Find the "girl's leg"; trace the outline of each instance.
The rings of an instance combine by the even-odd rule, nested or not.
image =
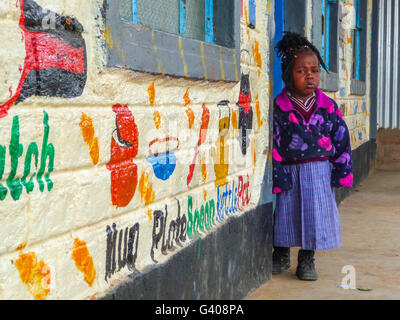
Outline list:
[[[314,281],[318,279],[318,275],[315,269],[314,258],[314,250],[306,250],[300,249],[298,255],[298,267],[297,265],[296,273],[297,277],[301,280]]]
[[[286,247],[274,247],[273,255],[273,259],[272,274],[276,275],[281,273],[289,268],[290,268],[290,248]]]

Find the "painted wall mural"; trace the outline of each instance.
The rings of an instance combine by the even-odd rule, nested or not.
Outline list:
[[[13,76],[4,86],[0,82],[0,126],[3,138],[0,142],[0,224],[8,227],[0,230],[0,264],[5,272],[0,272],[0,299],[17,297],[39,299],[77,298],[86,299],[110,289],[126,276],[135,276],[167,261],[180,250],[194,241],[198,243],[197,262],[201,260],[201,240],[208,234],[257,205],[259,182],[255,181],[256,151],[267,132],[259,130],[268,105],[261,80],[267,78],[268,64],[262,62],[260,53],[267,49],[267,44],[260,30],[266,30],[265,6],[258,0],[244,1],[241,39],[247,55],[236,60],[239,50],[232,52],[236,70],[235,83],[165,77],[161,75],[137,74],[126,68],[103,68],[103,39],[117,51],[122,47],[111,28],[102,30],[102,10],[95,1],[19,0],[6,0],[8,10],[5,14],[0,0],[0,27],[3,19],[14,22],[20,47],[11,54],[22,52]],[[205,73],[212,74],[206,45],[203,54]],[[257,173],[263,173],[263,156],[257,153]],[[19,291],[14,294],[9,288],[11,281],[17,281]],[[226,63],[216,57],[217,72]],[[126,54],[126,60],[134,58]],[[0,74],[6,67],[0,66]]]
[[[203,108],[201,120],[201,123],[199,137],[197,144],[197,145],[194,150],[194,156],[192,162],[189,167],[189,173],[187,177],[187,186],[189,187],[190,184],[192,180],[196,164],[196,160],[199,154],[199,148],[206,140],[207,136],[207,132],[209,124],[210,116],[210,112],[208,108],[207,108],[204,103],[202,107]],[[203,159],[202,171],[203,176],[205,181],[206,178],[206,170],[204,166],[205,165],[205,154],[203,154],[202,158]]]
[[[28,195],[35,187],[35,179],[41,192],[44,192],[47,184],[47,190],[50,191],[53,189],[53,182],[50,178],[50,174],[54,169],[54,165],[55,149],[53,144],[49,142],[49,135],[50,127],[48,123],[49,117],[47,113],[43,111],[44,115],[43,124],[43,137],[41,151],[36,142],[30,143],[26,149],[25,155],[23,176],[20,178],[17,177],[17,170],[20,163],[20,159],[24,153],[24,147],[20,142],[20,124],[18,115],[13,117],[10,142],[8,148],[8,157],[7,154],[7,145],[0,145],[0,180],[2,180],[6,166],[6,159],[10,158],[10,165],[11,169],[6,181],[6,186],[0,183],[0,200],[4,200],[9,192],[10,196],[15,200],[19,200],[24,189]]]
[[[80,125],[82,133],[84,140],[89,147],[89,153],[93,164],[95,165],[98,163],[99,159],[99,148],[98,139],[95,135],[95,131],[92,119],[84,113],[82,113],[82,115]]]
[[[115,222],[112,227],[107,226],[106,230],[107,238],[107,247],[105,266],[106,273],[105,274],[105,280],[107,281],[113,274],[126,267],[133,272],[137,272],[135,265],[138,253],[139,224],[137,223],[130,227],[127,227],[123,230],[118,230]]]
[[[256,25],[256,4],[255,0],[249,0],[249,23],[248,27],[252,29],[255,29]]]
[[[34,252],[23,253],[21,252],[18,258],[15,262],[15,265],[18,270],[22,283],[24,283],[28,290],[35,300],[45,300],[50,291],[51,275],[51,271],[49,267],[43,260],[39,260]]]
[[[224,186],[227,182],[227,178],[229,171],[229,145],[225,142],[227,142],[230,136],[231,110],[229,106],[229,101],[223,100],[218,103],[219,125],[219,135],[216,144],[216,149],[212,149],[212,156],[214,164],[214,169],[216,177],[215,184],[216,187],[220,186]]]
[[[188,215],[187,234],[189,238],[193,238],[195,235],[199,236],[199,233],[211,230],[215,225],[216,219],[215,200],[211,199],[202,204],[200,208],[193,208],[193,200],[192,196],[188,196]]]
[[[153,140],[149,143],[149,154],[146,160],[152,165],[155,176],[159,179],[164,181],[169,179],[175,170],[177,160],[175,154],[176,151],[179,150],[179,139],[176,137],[167,136],[167,137],[161,139],[157,138]]]
[[[93,259],[90,254],[89,250],[88,250],[86,242],[75,237],[74,242],[74,246],[72,252],[72,258],[75,262],[75,264],[78,270],[83,273],[84,277],[84,281],[91,287],[92,286],[96,276],[96,270],[94,266]]]
[[[179,200],[177,200],[178,210],[176,219],[171,219],[171,221],[167,221],[168,217],[168,207],[166,204],[164,210],[158,210],[154,211],[153,218],[152,247],[151,247],[150,256],[154,263],[159,263],[155,258],[155,249],[159,250],[163,255],[167,255],[167,251],[174,251],[176,245],[182,247],[182,243],[186,240],[186,230],[187,222],[185,214],[181,218],[180,205]]]
[[[140,179],[138,189],[139,189],[141,201],[145,203],[147,205],[153,202],[155,198],[155,191],[153,190],[153,186],[152,182],[149,178],[149,173],[147,172],[143,172]]]
[[[116,223],[106,227],[106,241],[105,280],[109,281],[116,273],[125,268],[134,273],[140,272],[135,264],[139,254],[147,254],[155,264],[159,263],[157,256],[167,256],[178,248],[182,248],[187,240],[199,238],[207,233],[230,217],[245,211],[246,207],[250,204],[251,194],[249,175],[237,177],[226,184],[224,188],[218,187],[216,197],[204,201],[197,207],[192,196],[188,195],[185,207],[187,211],[183,211],[181,201],[176,198],[176,206],[171,207],[167,204],[155,210],[152,214],[152,228],[151,239],[141,232],[141,223],[137,222],[122,229],[118,228]],[[137,251],[142,241],[152,243],[146,247],[150,250],[146,253]]]
[[[117,222],[106,227],[106,254],[104,279],[109,282],[121,271],[140,272],[136,264],[137,258],[145,253],[156,265],[161,257],[165,257],[184,246],[185,242],[191,239],[199,239],[218,225],[224,223],[228,218],[243,213],[250,204],[251,197],[250,178],[249,173],[228,179],[230,149],[228,143],[234,130],[231,125],[233,111],[228,100],[222,100],[214,107],[219,117],[217,123],[218,127],[214,148],[201,150],[200,146],[207,142],[211,113],[210,108],[203,104],[200,118],[196,120],[193,112],[193,122],[198,121],[200,127],[196,146],[190,155],[189,160],[193,157],[189,165],[186,181],[188,190],[194,176],[197,160],[200,156],[201,172],[204,180],[207,174],[205,169],[207,152],[211,152],[212,163],[215,173],[215,194],[203,190],[203,201],[199,202],[192,195],[188,195],[186,201],[176,198],[176,205],[171,207],[168,203],[145,209],[145,214],[152,225],[151,235],[142,231],[147,222],[132,222],[130,226],[118,227]],[[126,205],[131,201],[137,183],[136,179],[128,180],[127,176],[133,177],[136,173],[132,164],[133,158],[137,155],[139,135],[139,130],[135,122],[134,114],[128,106],[114,105],[113,110],[117,114],[116,127],[113,133],[111,159],[107,166],[110,170],[114,170],[116,174],[112,176],[112,184],[120,190],[111,192],[120,195],[129,195],[124,202],[117,202],[113,200],[113,204]],[[163,138],[156,138],[150,141],[146,160],[152,165],[154,176],[143,170],[141,175],[138,188],[142,202],[148,205],[153,203],[155,194],[154,185],[157,181],[164,183],[172,176],[178,166],[184,164],[184,160],[177,157],[174,152],[180,149],[180,138],[167,135]],[[235,124],[236,129],[244,130],[239,139],[231,140],[239,145],[239,156],[245,157],[246,151],[250,144],[248,136],[252,129],[252,121],[251,94],[249,88],[249,77],[243,76],[239,100],[237,107],[242,110],[241,125]],[[134,147],[135,152],[122,157],[121,150]],[[139,251],[142,242],[152,244],[146,246],[148,253]],[[191,104],[187,90],[184,97],[186,105]],[[150,87],[152,96],[156,89],[153,82]],[[120,173],[130,167],[126,163],[131,164],[130,173]],[[154,121],[158,133],[157,121]]]
[[[86,83],[87,66],[85,41],[82,36],[83,28],[79,21],[72,17],[59,15],[40,6],[33,0],[17,0],[16,4],[20,10],[19,26],[23,33],[21,41],[26,51],[24,61],[19,67],[19,78],[12,75],[10,82],[6,80],[10,96],[9,100],[0,102],[0,118],[5,117],[12,106],[21,102],[32,96],[41,96],[71,98],[81,96]]]
[[[250,104],[252,100],[251,95],[250,83],[249,74],[244,74],[242,73],[241,77],[239,98],[237,104],[239,111],[239,120],[238,124],[239,130],[239,141],[241,145],[241,150],[243,155],[246,155],[247,149],[250,145],[250,140],[248,136],[252,130],[253,126],[253,110]]]
[[[128,205],[132,199],[135,193],[138,180],[137,166],[133,161],[137,154],[139,143],[139,134],[135,119],[127,105],[115,104],[112,109],[116,115],[116,127],[113,132],[111,140],[111,156],[110,160],[107,164],[107,168],[111,171],[111,186],[112,204],[118,207],[124,207]]]

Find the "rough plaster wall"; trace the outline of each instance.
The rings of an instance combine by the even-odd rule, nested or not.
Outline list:
[[[40,96],[33,94],[21,102],[10,105],[7,115],[3,114],[0,119],[0,181],[4,197],[0,209],[0,299],[86,299],[100,296],[133,272],[142,272],[163,262],[180,249],[175,238],[169,238],[171,222],[181,225],[181,246],[186,246],[226,222],[229,216],[221,216],[220,206],[229,207],[232,216],[242,214],[257,205],[265,166],[268,156],[268,114],[271,89],[268,66],[270,50],[266,33],[268,21],[273,15],[270,1],[256,0],[256,29],[248,28],[248,1],[243,1],[243,15],[241,21],[241,46],[250,53],[241,52],[241,71],[249,74],[253,114],[252,129],[246,155],[242,155],[234,128],[239,115],[238,102],[240,83],[211,82],[150,75],[127,70],[106,67],[105,46],[112,46],[118,50],[118,43],[113,42],[112,35],[103,28],[101,0],[36,0],[37,4],[60,15],[73,17],[82,25],[87,59],[86,80],[83,93],[67,97],[61,96],[68,88],[47,96],[45,89]],[[113,205],[111,172],[107,165],[113,157],[111,148],[116,139],[116,115],[111,108],[117,104],[127,105],[129,110],[122,122],[132,126],[132,116],[139,132],[137,155],[128,158],[130,169],[136,164],[136,183],[131,180],[135,175],[127,170],[127,176],[116,179],[117,183],[125,179],[136,185],[134,194],[125,206]],[[2,0],[0,4],[0,23],[10,25],[14,33],[0,32],[3,43],[14,43],[0,52],[2,73],[11,78],[9,92],[2,93],[0,105],[5,103],[15,92],[24,64],[24,42],[27,38],[19,28],[20,10],[15,0]],[[217,196],[215,165],[207,148],[219,151],[219,113],[218,102],[228,99],[231,114],[229,135],[224,142],[229,148],[230,164],[226,187],[220,188],[220,193],[230,190],[239,200],[233,206],[234,198],[231,194],[225,202]],[[167,136],[179,139],[179,146],[175,153],[178,162],[169,179],[161,180],[155,176],[155,170],[148,161],[150,142],[158,137],[159,142]],[[215,203],[215,215],[190,236],[180,218],[185,216],[189,225],[189,202],[192,198],[192,215]],[[198,141],[202,123],[203,105],[210,113],[205,141],[200,145],[191,183],[187,185],[187,179]],[[112,235],[113,223],[121,239],[121,250],[116,242],[115,270],[107,260],[108,236]],[[129,250],[129,241],[136,256],[129,270],[127,261],[118,262],[118,254]],[[167,209],[168,215],[164,234],[161,227],[162,220],[156,217],[160,212],[165,216]],[[44,88],[51,78],[36,78]],[[176,247],[161,252],[167,240]],[[14,69],[5,73],[5,65],[13,65]],[[132,229],[132,239],[123,231]],[[177,147],[164,144],[160,147]],[[37,164],[34,156],[37,148]]]

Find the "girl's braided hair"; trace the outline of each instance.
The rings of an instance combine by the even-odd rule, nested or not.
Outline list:
[[[284,36],[278,43],[276,47],[277,54],[279,58],[281,58],[282,75],[282,79],[284,82],[286,87],[289,91],[293,91],[294,88],[293,77],[292,73],[295,59],[297,58],[299,54],[306,52],[314,53],[318,59],[320,65],[327,71],[328,71],[326,66],[317,48],[309,41],[304,37],[299,34],[292,32],[285,32]]]

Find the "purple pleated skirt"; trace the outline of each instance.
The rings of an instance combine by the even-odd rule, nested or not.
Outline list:
[[[274,246],[279,247],[300,247],[306,250],[327,250],[336,248],[341,246],[340,220],[334,192],[331,186],[331,165],[329,161],[319,161],[287,166],[291,173],[293,188],[290,190],[277,194],[276,203],[276,207],[274,215]]]

